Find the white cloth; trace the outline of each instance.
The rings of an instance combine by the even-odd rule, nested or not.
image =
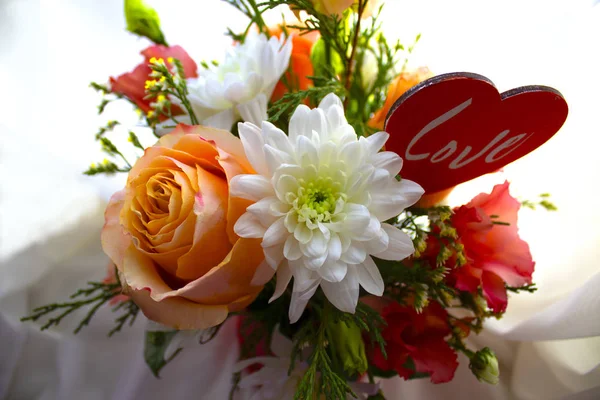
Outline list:
[[[142,350],[143,316],[133,326],[107,339],[114,317],[108,308],[101,309],[92,323],[76,336],[70,334],[82,313],[49,332],[39,332],[36,325],[17,321],[35,306],[61,300],[90,280],[103,279],[107,262],[99,243],[103,209],[110,194],[121,186],[124,178],[86,178],[79,173],[92,161],[102,160],[92,136],[105,119],[94,116],[99,97],[86,87],[89,80],[105,81],[108,76],[131,70],[142,58],[137,54],[147,43],[123,31],[122,0],[95,2],[82,0],[42,2],[31,0],[5,0],[0,3],[0,74],[2,81],[0,136],[2,162],[0,169],[0,399],[226,399],[237,348],[234,325],[228,324],[210,344],[188,348],[163,370],[161,379],[154,378],[144,364]],[[563,130],[543,148],[504,169],[514,193],[527,199],[549,190],[560,209],[557,213],[523,211],[520,215],[521,235],[529,242],[537,263],[535,277],[540,291],[512,296],[505,319],[488,323],[486,332],[470,339],[474,348],[490,346],[497,352],[503,376],[498,386],[481,385],[471,374],[463,357],[454,382],[436,386],[424,380],[406,382],[395,378],[383,384],[388,399],[593,399],[600,398],[600,299],[599,238],[600,212],[596,206],[600,168],[597,107],[599,84],[600,7],[590,0],[508,0],[492,4],[474,0],[386,1],[385,32],[400,35],[406,45],[417,32],[424,32],[411,65],[428,65],[437,73],[464,70],[485,74],[503,90],[525,84],[546,84],[562,91],[570,105],[570,116]],[[221,35],[226,24],[242,29],[246,19],[223,2],[152,1],[161,15],[167,41],[182,45],[197,60],[219,58],[229,39]],[[460,204],[504,177],[494,175],[460,186],[449,201]],[[128,106],[113,106],[107,116],[134,125],[135,117]],[[115,138],[126,133],[125,128],[114,133]]]

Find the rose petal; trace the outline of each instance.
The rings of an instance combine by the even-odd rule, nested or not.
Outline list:
[[[115,264],[121,270],[126,249],[131,245],[131,236],[124,231],[120,223],[120,215],[125,199],[125,191],[122,190],[115,193],[111,198],[105,212],[105,223],[101,233],[101,242],[103,250]]]
[[[195,303],[180,297],[167,298],[159,302],[154,301],[147,290],[132,290],[129,294],[142,311],[147,318],[151,320],[178,330],[191,329],[197,330],[202,329],[206,329],[220,324],[227,318],[228,312],[227,306],[221,305],[212,306]]]
[[[220,263],[229,252],[231,247],[226,231],[226,220],[225,211],[227,207],[228,190],[225,180],[201,169],[197,169],[198,175],[199,192],[203,199],[203,206],[196,210],[196,222],[193,240],[193,245],[189,252],[178,260],[178,268],[176,274],[178,278],[189,280],[197,279],[205,274],[212,268]]]

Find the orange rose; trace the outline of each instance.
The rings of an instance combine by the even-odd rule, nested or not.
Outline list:
[[[157,144],[147,149],[131,170],[125,188],[113,195],[105,213],[105,223],[102,233],[102,245],[105,252],[117,266],[125,291],[134,300],[149,319],[177,329],[203,329],[217,325],[225,320],[229,312],[242,309],[253,301],[263,287],[250,284],[255,273],[264,260],[260,239],[239,238],[233,231],[233,225],[251,202],[229,196],[229,183],[234,175],[255,173],[244,155],[241,141],[228,132],[204,127],[179,125],[175,130],[161,138]]]
[[[409,89],[421,82],[433,76],[430,70],[426,67],[422,67],[414,71],[402,72],[389,84],[387,97],[383,106],[369,121],[370,126],[379,130],[383,130],[386,118],[389,111],[395,102]]]
[[[314,44],[319,39],[319,34],[315,31],[309,33],[301,36],[298,29],[285,28],[292,39],[292,52],[290,60],[290,65],[291,73],[288,69],[283,79],[278,82],[271,98],[271,103],[280,99],[289,91],[287,87],[283,82],[284,78],[291,85],[295,91],[305,90],[314,85],[309,77],[314,75],[313,66],[310,57],[311,51]],[[271,35],[279,37],[283,31],[281,27],[270,28]]]

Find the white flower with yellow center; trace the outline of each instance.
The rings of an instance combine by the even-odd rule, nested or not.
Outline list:
[[[413,181],[395,179],[402,166],[402,159],[394,152],[378,152],[390,136],[385,132],[378,132],[368,137],[358,137],[346,120],[340,99],[332,93],[323,99],[318,108],[312,110],[302,104],[296,109],[289,123],[289,136],[268,122],[262,122],[261,128],[249,123],[239,124],[239,131],[246,155],[257,173],[253,175],[237,175],[231,182],[232,195],[255,201],[239,219],[234,228],[239,237],[261,238],[267,266],[270,270],[270,276],[264,269],[254,278],[257,283],[272,276],[273,270],[277,270],[277,286],[272,301],[280,296],[294,276],[293,290],[289,314],[291,322],[297,322],[307,303],[319,286],[332,304],[343,311],[353,313],[357,304],[360,285],[369,293],[380,296],[384,291],[384,285],[381,275],[371,256],[391,260],[400,260],[412,254],[414,249],[411,239],[398,228],[383,222],[398,215],[407,207],[415,203],[423,193],[423,189]]]
[[[283,35],[279,38],[273,37],[269,39],[263,34],[252,32],[247,35],[243,44],[236,45],[229,50],[223,62],[216,66],[212,65],[207,69],[199,70],[199,78],[191,78],[186,80],[189,93],[188,100],[201,125],[230,130],[235,121],[240,119],[257,124],[267,119],[267,104],[277,83],[288,67],[292,48],[292,40],[285,40]]]

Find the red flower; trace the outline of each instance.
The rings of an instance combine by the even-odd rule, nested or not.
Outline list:
[[[182,64],[186,78],[197,77],[197,65],[180,46],[167,47],[162,45],[155,45],[145,49],[141,53],[145,59],[143,63],[139,65],[131,72],[123,74],[116,78],[110,77],[110,83],[112,92],[124,95],[133,102],[145,113],[151,110],[150,104],[151,100],[145,100],[145,81],[153,79],[149,77],[151,70],[148,64],[151,57],[162,58],[166,61],[170,57],[180,60]]]
[[[388,324],[381,334],[386,342],[387,359],[384,358],[378,347],[373,350],[372,363],[378,368],[384,371],[394,370],[405,379],[410,379],[415,372],[405,366],[410,356],[414,363],[416,372],[429,373],[433,383],[443,383],[451,380],[458,365],[457,356],[444,339],[451,331],[447,321],[447,311],[438,303],[433,301],[419,314],[411,307],[402,306],[395,302],[389,304],[382,312],[382,316]]]
[[[509,194],[509,182],[494,187],[491,194],[481,193],[467,204],[455,209],[451,220],[464,247],[467,263],[452,274],[452,279],[456,288],[474,293],[480,284],[489,307],[495,312],[504,312],[507,305],[507,297],[505,283],[512,286],[519,286],[530,283],[535,264],[532,259],[528,244],[519,238],[517,226],[517,213],[521,204]],[[511,224],[509,225],[494,225],[493,221]]]

